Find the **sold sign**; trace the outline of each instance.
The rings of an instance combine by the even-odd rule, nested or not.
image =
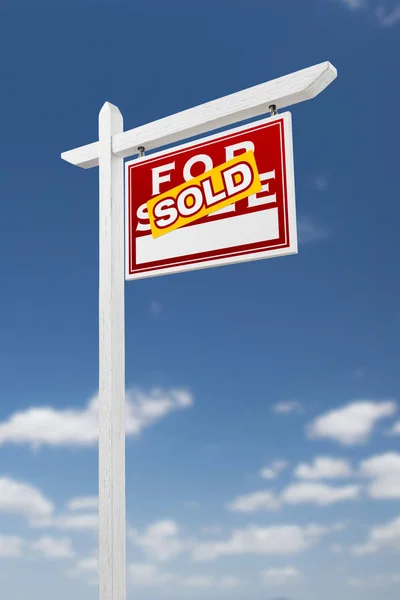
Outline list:
[[[296,253],[297,247],[291,118],[290,113],[282,113],[268,118],[132,160],[125,163],[126,219],[126,278],[130,280],[190,270]]]
[[[260,192],[262,185],[253,151],[248,151],[220,165],[148,201],[147,208],[153,238],[156,238],[215,212],[253,194]]]

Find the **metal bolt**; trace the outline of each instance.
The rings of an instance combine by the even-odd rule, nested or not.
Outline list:
[[[145,154],[145,147],[143,146],[139,146],[138,149],[138,153],[139,157],[143,157]]]
[[[279,114],[277,112],[277,108],[275,104],[273,104],[269,106],[269,110],[272,116]]]

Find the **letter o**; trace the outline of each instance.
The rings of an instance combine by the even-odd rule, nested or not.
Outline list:
[[[182,216],[187,217],[191,216],[198,212],[201,208],[203,204],[203,195],[201,189],[194,186],[188,188],[181,191],[177,198],[177,205],[178,211]],[[187,196],[191,196],[194,200],[193,206],[187,206],[186,202]]]
[[[204,172],[210,171],[213,167],[213,163],[211,157],[205,154],[200,154],[194,156],[187,161],[184,168],[183,172],[184,180],[187,181],[193,179],[193,175],[191,174],[191,170],[194,164],[198,162],[202,162],[205,167]]]

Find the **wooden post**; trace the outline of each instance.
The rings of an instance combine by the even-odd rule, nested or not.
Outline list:
[[[118,108],[106,102],[99,113],[99,192],[100,196],[99,219],[99,600],[126,600],[126,520],[125,497],[125,379],[124,304],[124,201],[123,183],[124,169],[123,159],[112,153],[112,136],[123,131],[123,118]]]

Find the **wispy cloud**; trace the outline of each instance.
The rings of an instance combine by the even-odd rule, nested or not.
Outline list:
[[[98,398],[96,395],[84,408],[70,409],[59,409],[48,407],[36,407],[23,411],[15,413],[7,420],[0,424],[0,446],[9,443],[21,445],[26,443],[35,449],[43,445],[56,446],[90,446],[95,445],[98,439]],[[126,401],[126,435],[139,436],[143,430],[175,411],[190,408],[193,404],[193,396],[188,390],[173,388],[169,390],[154,389],[147,392],[137,389],[133,389],[127,392]]]
[[[39,489],[25,482],[14,480],[8,477],[0,477],[0,512],[10,514],[21,515],[30,518],[46,518],[51,515],[54,509],[53,503],[47,498],[43,494]]]
[[[134,544],[138,547],[152,560],[163,562],[176,558],[180,554],[188,549],[190,542],[181,538],[179,526],[175,521],[169,520],[165,520],[152,523],[145,531],[141,533],[136,529],[132,529],[129,533],[129,537]]]
[[[60,538],[56,538],[48,536],[44,536],[32,543],[31,548],[36,551],[41,555],[47,558],[59,559],[68,558],[72,558],[74,555],[70,538],[66,537]]]
[[[213,588],[223,591],[229,591],[245,583],[237,576],[227,575],[218,576],[203,574],[186,574],[184,575],[166,570],[163,565],[144,560],[135,562],[129,564],[127,569],[128,581],[128,585],[138,587],[149,588],[167,585],[169,589],[173,586],[174,590],[189,588],[208,589]],[[97,556],[93,554],[79,560],[74,568],[68,573],[72,577],[81,577],[90,585],[97,583],[97,579],[98,563]]]
[[[65,514],[54,515],[38,519],[31,520],[30,525],[32,528],[41,529],[54,529],[76,531],[97,531],[98,527],[98,513],[81,513],[75,514],[63,513]]]
[[[280,500],[273,492],[266,490],[268,491],[260,491],[237,497],[232,502],[227,505],[228,510],[232,512],[252,513],[258,511],[267,511],[280,509],[281,504]]]
[[[21,556],[23,551],[24,545],[24,540],[18,536],[0,534],[0,557],[4,557],[13,558]]]
[[[300,402],[296,401],[281,401],[272,406],[271,411],[276,414],[287,415],[287,414],[298,413],[302,411],[302,406]]]
[[[221,556],[248,555],[254,554],[259,555],[289,555],[303,552],[316,544],[324,536],[336,530],[336,526],[321,526],[313,524],[305,526],[289,525],[281,525],[261,527],[251,526],[244,529],[236,529],[228,539],[197,544],[193,551],[193,559],[200,561],[213,560]]]
[[[358,498],[363,487],[359,485],[336,486],[319,482],[305,481],[292,483],[282,490],[280,494],[274,492],[270,490],[263,490],[249,493],[245,495],[239,496],[227,505],[227,509],[232,512],[251,513],[266,511],[276,511],[284,505],[294,505],[307,504],[321,507],[331,505],[340,502],[354,500]]]
[[[298,569],[292,566],[286,566],[284,567],[272,568],[266,569],[262,571],[261,576],[263,583],[270,585],[281,585],[288,582],[297,580],[300,576]]]
[[[128,566],[128,573],[130,577],[130,583],[136,586],[150,587],[166,585],[175,589],[182,588],[188,588],[200,590],[206,590],[215,589],[221,591],[228,591],[239,586],[244,582],[235,576],[226,576],[218,577],[211,575],[204,574],[188,575],[181,575],[176,573],[172,573],[161,569],[156,565],[149,563],[134,563]]]
[[[380,24],[384,27],[390,27],[394,25],[400,21],[400,3],[391,11],[387,12],[383,6],[378,6],[376,10],[376,15]]]
[[[355,500],[359,495],[362,487],[358,485],[334,486],[318,482],[299,482],[290,485],[283,492],[281,498],[285,503],[294,505],[299,504],[311,504],[319,506],[325,506],[344,501]]]
[[[389,585],[396,584],[400,584],[400,572],[395,574],[375,575],[368,576],[364,578],[360,578],[352,577],[348,579],[348,584],[355,587],[361,588],[365,588],[369,589]]]
[[[375,553],[382,550],[391,550],[395,552],[400,552],[400,517],[398,517],[389,522],[371,527],[367,539],[364,544],[353,546],[352,549],[352,554],[359,556]]]
[[[364,9],[367,12],[373,9],[378,22],[382,27],[391,27],[400,22],[400,4],[391,9],[387,9],[383,4],[376,5],[376,2],[369,2],[366,0],[339,0],[345,7],[353,11]],[[372,7],[375,3],[375,9]]]
[[[44,558],[61,560],[73,558],[74,554],[70,538],[65,537],[61,538],[56,538],[49,536],[44,536],[36,540],[32,541],[23,538],[19,536],[11,535],[4,535],[0,534],[0,557],[13,558],[17,558],[23,556],[27,556],[30,558]]]
[[[85,583],[91,586],[98,586],[98,563],[97,550],[89,556],[79,559],[76,563],[74,568],[69,570],[67,573],[68,576],[74,578],[79,578],[83,579]]]
[[[161,303],[155,300],[153,300],[150,305],[149,309],[151,314],[156,315],[160,314],[162,310],[162,307]]]
[[[304,244],[318,242],[323,241],[329,238],[329,234],[327,230],[321,226],[316,223],[308,217],[299,217],[297,224],[298,237],[299,243]]]
[[[287,467],[287,462],[283,460],[277,460],[272,462],[270,466],[264,467],[260,470],[260,475],[263,479],[270,480],[276,479],[281,472]]]
[[[67,508],[69,511],[92,510],[96,510],[98,507],[98,496],[80,496],[78,497],[71,498],[67,504]]]
[[[295,478],[313,480],[328,479],[333,479],[344,478],[352,476],[353,474],[350,464],[348,460],[327,456],[319,456],[314,458],[313,464],[300,463],[296,468],[294,472]]]
[[[397,421],[393,426],[389,432],[389,435],[400,435],[400,421]]]
[[[315,188],[319,191],[324,191],[326,190],[328,186],[328,182],[326,177],[324,174],[320,174],[316,177],[315,182]]]
[[[339,1],[343,4],[348,8],[352,10],[357,10],[366,6],[366,1],[364,0],[341,0]]]

